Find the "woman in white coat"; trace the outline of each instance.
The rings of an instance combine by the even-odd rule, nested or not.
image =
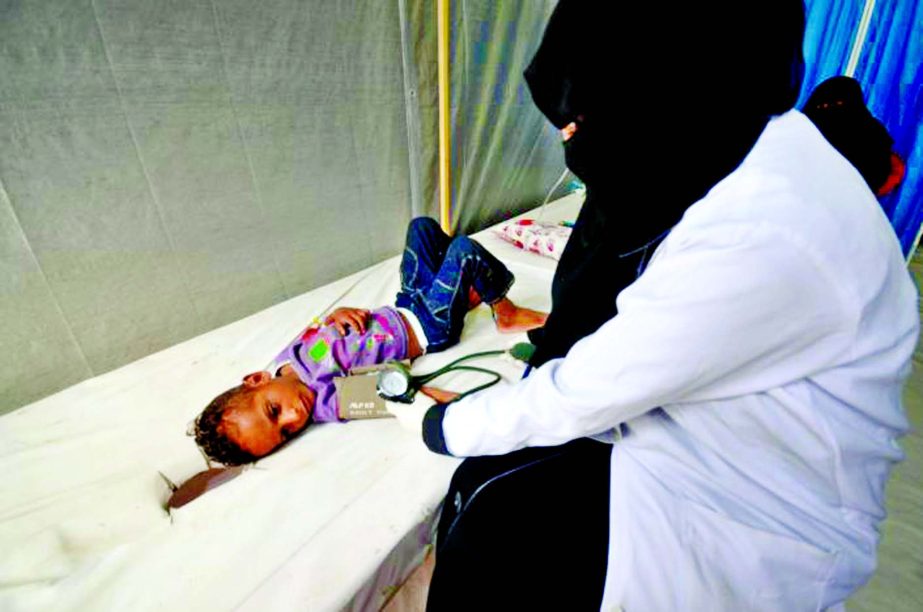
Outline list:
[[[592,8],[610,3],[561,2],[542,45],[550,44],[552,26],[573,34],[569,57],[549,80],[531,80],[535,102],[559,128],[574,120],[577,130],[567,163],[588,184],[592,214],[622,218],[637,243],[624,250],[630,240],[591,235],[573,248],[585,251],[562,276],[590,260],[603,293],[624,255],[638,257],[636,280],[619,293],[613,315],[539,365],[526,379],[430,409],[423,421],[423,439],[433,451],[460,456],[496,455],[593,436],[612,444],[604,592],[594,595],[606,610],[819,610],[840,604],[872,575],[884,505],[883,489],[892,464],[903,456],[895,441],[907,428],[900,395],[918,333],[917,296],[892,229],[862,177],[793,106],[800,84],[804,15],[801,1],[751,3],[724,2],[653,8]],[[467,594],[453,591],[454,604],[515,602],[531,607],[564,603],[584,585],[555,582],[557,570],[585,562],[560,550],[526,560],[498,540],[490,553],[511,571],[483,570]],[[586,277],[571,292],[557,283],[554,308],[579,317],[582,298],[593,300]],[[572,514],[546,517],[547,530],[565,530],[581,520],[581,499],[572,499]],[[449,582],[437,556],[434,609],[443,609]],[[661,49],[625,49],[627,31]],[[654,60],[664,55],[674,63],[667,74]],[[516,508],[521,513],[543,512],[538,505]],[[476,574],[453,562],[451,572]]]

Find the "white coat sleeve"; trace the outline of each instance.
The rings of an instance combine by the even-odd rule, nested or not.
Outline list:
[[[566,357],[548,362],[517,383],[498,386],[448,406],[441,416],[444,449],[456,456],[499,454],[527,446],[553,445],[605,431],[651,409],[672,403],[724,398],[766,390],[816,373],[848,354],[859,316],[850,295],[837,285],[831,268],[809,248],[779,229],[763,225],[725,225],[689,238],[655,259],[641,277],[618,296],[618,315],[572,347]]]

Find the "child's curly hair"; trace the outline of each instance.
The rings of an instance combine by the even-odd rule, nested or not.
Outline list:
[[[223,430],[222,423],[225,412],[240,396],[243,387],[237,386],[215,397],[196,419],[194,425],[194,432],[195,440],[198,445],[208,457],[227,466],[240,465],[257,461],[257,457],[243,450],[227,438]]]

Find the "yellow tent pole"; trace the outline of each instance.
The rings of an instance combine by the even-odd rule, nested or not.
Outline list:
[[[438,67],[439,107],[439,161],[440,193],[440,223],[443,230],[451,235],[451,224],[450,213],[451,209],[450,176],[451,147],[450,138],[450,92],[449,69],[449,50],[450,36],[449,21],[450,11],[449,0],[437,0]]]

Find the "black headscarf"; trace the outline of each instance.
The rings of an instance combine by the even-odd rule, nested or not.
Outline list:
[[[576,121],[579,130],[564,146],[567,166],[588,186],[586,198],[556,272],[552,287],[552,311],[545,327],[529,335],[538,348],[532,362],[535,366],[565,354],[576,341],[592,332],[616,314],[615,295],[636,279],[655,246],[690,206],[741,163],[772,116],[790,110],[797,99],[804,70],[802,50],[805,17],[802,0],[719,1],[662,5],[605,2],[597,0],[561,0],[555,8],[540,46],[525,74],[535,104],[558,129]]]
[[[829,79],[818,85],[812,93],[803,110],[830,143],[857,168],[873,192],[878,192],[891,173],[891,155],[893,140],[884,125],[874,117],[866,106],[861,86],[854,78],[838,76]]]

